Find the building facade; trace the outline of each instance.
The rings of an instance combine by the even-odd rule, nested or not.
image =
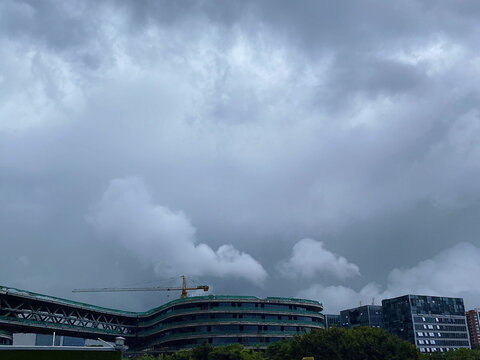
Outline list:
[[[414,344],[419,348],[421,352],[433,352],[437,351],[444,352],[453,349],[470,347],[466,320],[463,299],[459,298],[442,297],[415,295],[405,295],[400,297],[382,300],[383,314],[383,322],[386,330]]]
[[[55,340],[53,335],[47,334],[36,334],[35,341],[35,346],[78,346],[80,347],[85,346],[85,339],[81,338],[66,336],[55,336]]]
[[[127,346],[133,350],[146,350],[153,353],[174,351],[180,349],[193,347],[203,343],[218,345],[237,343],[254,348],[261,348],[273,342],[289,338],[295,335],[309,332],[313,329],[325,329],[325,324],[322,304],[312,300],[290,298],[268,297],[264,299],[248,296],[202,296],[177,299],[151,310],[144,312],[130,312],[105,308],[30,292],[12,288],[0,287],[0,328],[13,333],[31,333],[51,335],[54,331],[57,337],[67,336],[114,341],[117,336],[124,337]],[[38,341],[54,341],[50,337]]]
[[[338,314],[325,314],[325,325],[326,329],[328,329],[334,327],[341,327],[340,315]]]
[[[480,345],[480,332],[479,328],[480,320],[479,322],[480,316],[480,309],[474,309],[466,312],[466,316],[469,333],[470,341],[472,347],[479,347]]]
[[[297,334],[307,333],[314,329],[325,329],[324,317],[321,313],[323,306],[317,302],[308,300],[285,298],[272,298],[260,299],[255,297],[237,296],[201,296],[176,300],[167,304],[160,309],[140,318],[138,324],[138,336],[143,339],[139,347],[154,352],[162,352],[197,346],[203,343],[214,345],[223,345],[239,343],[247,347],[265,347],[270,343],[289,338]]]
[[[364,305],[359,307],[343,310],[340,313],[340,321],[341,327],[346,328],[356,327],[360,326],[379,327],[383,327],[382,310],[382,305]]]

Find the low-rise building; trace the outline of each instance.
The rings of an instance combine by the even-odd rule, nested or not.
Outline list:
[[[365,305],[349,309],[343,310],[340,313],[340,323],[341,327],[346,328],[356,327],[360,326],[379,327],[383,327],[382,312],[382,305]]]
[[[332,327],[341,327],[340,320],[340,314],[325,314],[325,328],[328,329]]]

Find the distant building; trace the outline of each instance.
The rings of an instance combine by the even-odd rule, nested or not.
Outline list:
[[[383,327],[382,312],[382,305],[364,305],[359,307],[343,310],[340,313],[340,321],[341,327],[348,328],[361,326],[378,327]]]
[[[338,314],[325,314],[325,325],[326,329],[328,329],[332,327],[341,327],[340,322],[340,315]]]
[[[54,340],[53,339],[53,335],[43,334],[37,334],[35,338],[35,346],[60,346],[61,337],[56,335],[55,339],[55,343],[53,345]]]
[[[76,337],[64,336],[63,335],[62,344],[64,346],[85,346],[85,339]]]
[[[35,346],[53,346],[51,345],[58,346],[85,346],[85,339],[81,338],[66,336],[55,336],[55,344],[53,344],[53,335],[37,334],[35,341]]]
[[[36,334],[34,333],[13,333],[13,345],[16,346],[35,346],[36,338]]]
[[[437,351],[444,352],[453,349],[470,347],[463,298],[458,298],[412,295],[405,295],[400,297],[382,300],[383,314],[383,322],[386,330],[414,344],[419,348],[421,352],[433,352]]]
[[[477,347],[480,346],[480,333],[479,326],[480,320],[479,322],[480,316],[480,309],[474,309],[466,312],[466,318],[468,326],[469,334],[471,345],[472,347],[475,346]]]

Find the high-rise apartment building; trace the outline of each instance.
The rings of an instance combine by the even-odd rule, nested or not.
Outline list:
[[[480,332],[479,328],[480,318],[480,309],[476,309],[470,310],[466,312],[466,316],[468,327],[471,345],[472,347],[475,346],[480,346]]]
[[[382,312],[382,305],[364,305],[359,307],[343,310],[340,313],[340,326],[344,328],[348,328],[361,326],[378,327],[383,327]]]
[[[438,351],[442,352],[463,347],[470,348],[463,298],[459,298],[413,295],[405,295],[400,297],[382,300],[383,314],[383,322],[386,330],[404,339],[413,343],[419,348],[421,352],[433,352]]]

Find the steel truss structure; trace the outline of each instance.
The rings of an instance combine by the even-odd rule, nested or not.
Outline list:
[[[60,335],[81,336],[86,338],[111,340],[118,336],[122,336],[128,339],[135,336],[135,330],[137,326],[136,316],[124,313],[80,303],[71,302],[60,299],[39,296],[35,294],[15,289],[0,287],[0,328],[13,332],[50,333],[55,332]]]

